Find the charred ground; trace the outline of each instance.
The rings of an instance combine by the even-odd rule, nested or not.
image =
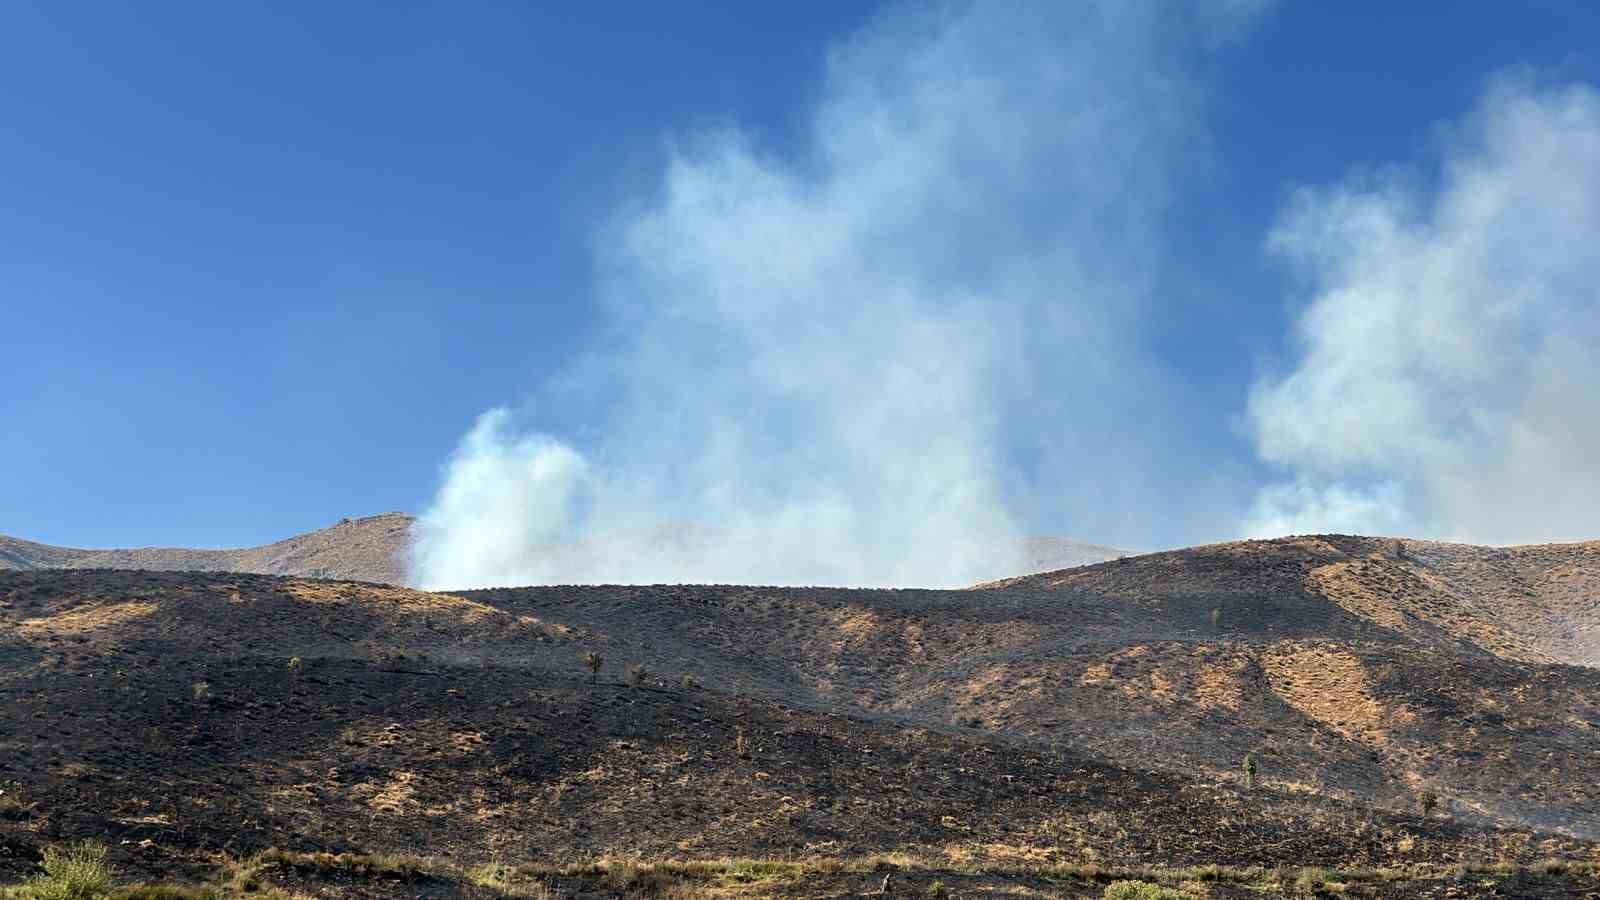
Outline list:
[[[1098,896],[1112,878],[1139,875],[1216,897],[1314,889],[1318,879],[1369,896],[1581,895],[1600,886],[1591,873],[1598,679],[1583,665],[1592,545],[1500,551],[1335,537],[1195,548],[958,591],[866,591],[732,587],[552,588],[431,594],[379,585],[245,575],[111,572],[0,572],[0,785],[12,799],[0,819],[0,882],[26,877],[44,847],[87,837],[107,843],[125,876],[199,883],[253,864],[251,883],[304,895],[474,896],[648,893],[845,896],[878,889],[889,873],[906,895],[939,881],[958,895]],[[659,860],[719,861],[693,875],[650,869]],[[1246,753],[1259,760],[1260,783],[1247,789],[1238,773]],[[606,660],[593,683],[581,660],[591,650]],[[1418,814],[1423,794],[1440,798],[1431,817]]]

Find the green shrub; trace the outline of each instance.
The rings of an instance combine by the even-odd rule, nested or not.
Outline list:
[[[635,664],[629,666],[626,670],[626,678],[628,683],[635,687],[639,687],[643,686],[647,683],[649,676],[648,670],[642,664]]]
[[[1570,861],[1559,859],[1547,859],[1534,863],[1530,868],[1535,874],[1547,876],[1564,875],[1575,868]]]
[[[50,848],[45,850],[41,866],[44,871],[24,884],[23,896],[32,900],[95,900],[109,896],[113,874],[106,860],[107,852],[105,847],[91,842],[82,842],[64,849]]]
[[[1305,894],[1313,894],[1324,888],[1331,878],[1331,874],[1327,869],[1319,867],[1307,867],[1300,870],[1297,875],[1294,884],[1298,891]]]
[[[286,664],[286,669],[288,677],[288,686],[290,695],[292,696],[304,670],[304,664],[300,656],[294,656],[289,658]]]
[[[1114,882],[1106,887],[1103,896],[1105,900],[1188,900],[1182,892],[1143,881],[1122,880]]]

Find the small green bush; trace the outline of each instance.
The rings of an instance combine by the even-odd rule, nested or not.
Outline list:
[[[1106,887],[1103,896],[1105,900],[1188,900],[1182,892],[1143,881],[1124,880],[1114,882]]]
[[[1325,887],[1332,877],[1331,873],[1327,869],[1319,867],[1307,867],[1300,870],[1297,875],[1294,883],[1297,890],[1305,894],[1314,894]]]
[[[1574,867],[1570,861],[1561,859],[1546,859],[1535,863],[1530,867],[1531,871],[1538,875],[1551,876],[1562,875],[1574,870]]]
[[[112,871],[106,861],[107,851],[104,846],[90,842],[80,842],[65,849],[51,848],[45,850],[41,866],[44,871],[23,884],[23,896],[32,900],[97,900],[109,896],[112,880]]]

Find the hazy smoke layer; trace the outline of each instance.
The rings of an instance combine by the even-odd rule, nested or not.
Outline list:
[[[1153,236],[1179,149],[1195,143],[1192,90],[1181,60],[1237,31],[1261,3],[1229,0],[1180,17],[1119,0],[1102,4],[921,7],[885,18],[831,53],[802,155],[778,157],[738,130],[695,135],[674,145],[657,191],[621,213],[600,241],[601,300],[610,337],[543,398],[564,405],[593,403],[599,438],[580,442],[523,434],[505,410],[486,413],[449,464],[437,503],[422,518],[414,579],[425,587],[605,581],[953,585],[1015,572],[1016,510],[1043,489],[1050,504],[1074,508],[1071,527],[1106,539],[1134,490],[1158,491],[1142,455],[1161,444],[1160,429],[1107,401],[1124,396],[1158,420],[1165,393],[1131,340],[1158,257]]]
[[[1541,87],[1527,78],[1506,78],[1492,86],[1471,118],[1449,134],[1440,170],[1423,176],[1386,172],[1298,196],[1272,236],[1269,245],[1303,271],[1315,294],[1298,323],[1299,363],[1284,377],[1259,381],[1248,404],[1260,454],[1292,471],[1292,480],[1261,492],[1250,528],[1259,534],[1329,530],[1423,534],[1492,543],[1591,537],[1600,496],[1600,251],[1600,95],[1586,86]]]

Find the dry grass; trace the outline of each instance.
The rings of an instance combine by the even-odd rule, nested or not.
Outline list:
[[[1333,869],[1321,867],[1123,866],[1088,864],[1038,865],[984,862],[955,865],[946,860],[901,853],[848,858],[760,859],[726,858],[707,860],[602,858],[580,863],[541,863],[464,867],[443,859],[384,854],[333,854],[269,850],[221,867],[210,881],[201,885],[142,884],[114,889],[102,861],[96,872],[97,882],[85,893],[41,893],[33,883],[0,890],[4,900],[218,900],[239,895],[284,900],[294,896],[272,882],[282,880],[337,883],[352,891],[363,884],[434,882],[436,891],[450,885],[479,890],[478,896],[545,900],[573,890],[628,896],[684,898],[736,895],[754,890],[777,895],[802,885],[865,883],[891,872],[899,885],[923,885],[923,894],[949,896],[947,883],[1008,885],[1027,894],[1029,884],[1040,891],[1104,889],[1104,897],[1119,900],[1165,900],[1209,897],[1215,885],[1275,896],[1389,896],[1410,886],[1487,879],[1489,885],[1530,876],[1557,886],[1568,883],[1580,891],[1600,873],[1597,864],[1563,859],[1544,860],[1523,867],[1503,863],[1376,869]]]

